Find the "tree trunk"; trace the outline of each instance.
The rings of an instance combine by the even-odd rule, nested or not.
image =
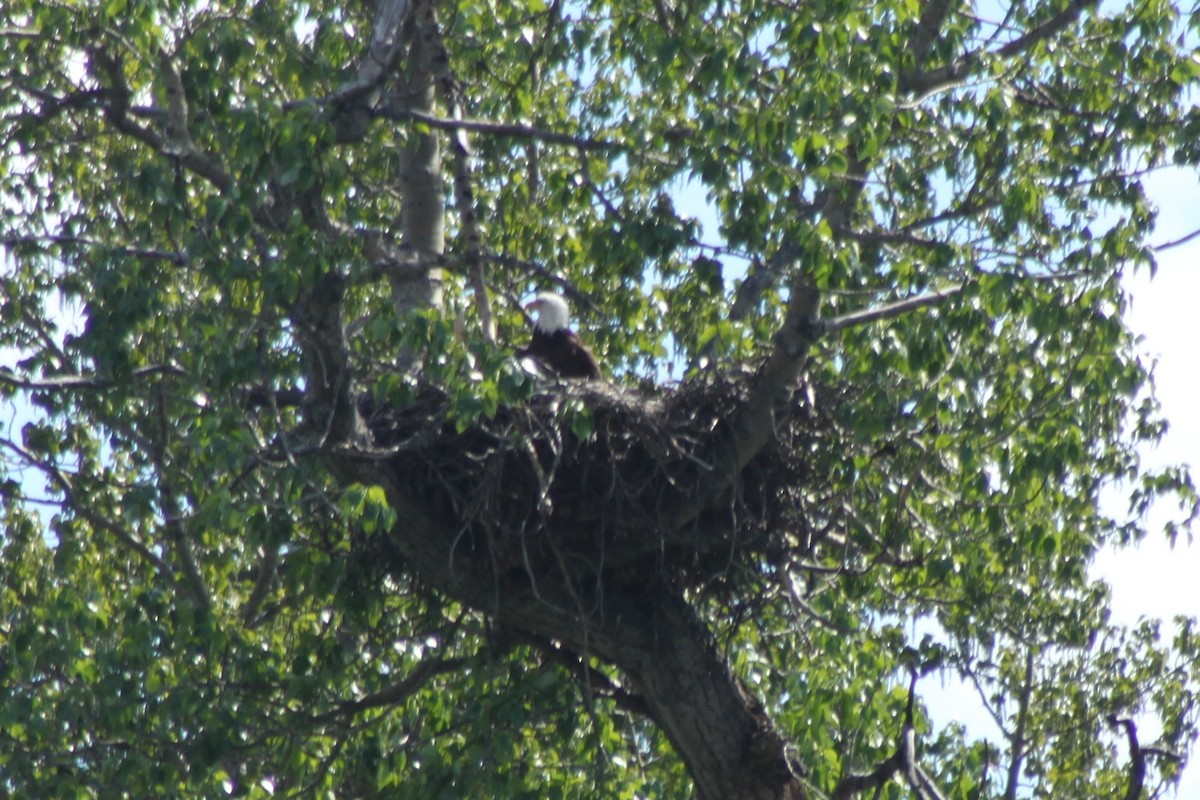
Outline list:
[[[727,660],[717,647],[715,640],[686,600],[666,587],[660,587],[650,595],[646,618],[634,624],[651,640],[615,653],[612,660],[627,671],[643,694],[656,723],[660,725],[686,763],[696,785],[698,796],[707,800],[772,800],[805,798],[794,767],[789,762],[784,741],[774,730],[759,701],[730,670]]]
[[[558,575],[537,576],[537,587],[525,576],[515,584],[510,575],[483,579],[454,547],[462,548],[461,520],[447,518],[432,507],[428,491],[409,490],[375,463],[358,463],[356,468],[374,473],[358,477],[383,483],[399,519],[390,539],[406,566],[449,595],[539,639],[556,642],[584,658],[596,657],[623,670],[690,771],[699,797],[708,800],[795,800],[806,796],[782,736],[777,733],[761,704],[733,673],[713,636],[681,592],[661,582],[622,584],[606,574],[588,586],[565,584]]]
[[[426,264],[445,252],[443,187],[439,133],[434,130],[418,131],[410,127],[399,142],[401,160],[398,177],[403,202],[399,223],[401,243],[410,256]],[[440,268],[388,273],[394,302],[400,320],[413,310],[439,307],[442,302],[442,276]],[[408,98],[408,108],[431,116],[434,112],[436,99],[432,52],[424,37],[410,33],[411,46],[401,94]],[[398,359],[401,370],[410,367],[413,355],[402,351]]]

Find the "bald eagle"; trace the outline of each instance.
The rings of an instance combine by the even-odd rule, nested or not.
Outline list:
[[[529,345],[516,353],[519,358],[532,360],[542,368],[562,378],[578,378],[599,379],[601,375],[597,361],[578,336],[569,327],[569,307],[565,299],[555,294],[546,292],[540,294],[524,307],[535,316],[532,337]]]

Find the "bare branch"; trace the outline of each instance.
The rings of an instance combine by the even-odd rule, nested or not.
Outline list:
[[[421,661],[402,680],[383,689],[353,701],[347,701],[337,709],[318,718],[323,720],[349,714],[356,714],[365,710],[398,704],[420,690],[429,680],[440,675],[460,670],[467,662],[467,658],[447,658]]]
[[[189,533],[185,526],[185,517],[182,511],[164,456],[164,449],[173,427],[167,417],[164,399],[160,393],[156,400],[159,431],[157,441],[146,442],[148,452],[158,474],[158,493],[163,515],[163,523],[170,537],[175,555],[193,599],[204,612],[212,613],[212,600],[192,550]]]
[[[868,790],[881,787],[903,768],[903,753],[899,750],[867,774],[852,774],[845,777],[840,780],[831,796],[833,800],[848,800],[855,795]]]
[[[408,108],[389,108],[384,109],[380,114],[393,118],[407,118],[436,129],[448,131],[462,131],[504,138],[526,139],[567,146],[582,151],[613,151],[626,149],[621,143],[547,130],[526,124],[499,122],[469,118],[445,118]]]
[[[535,262],[502,255],[485,253],[482,258],[508,269],[514,269],[534,275],[539,279],[554,284],[571,302],[573,307],[577,309],[586,309],[592,312],[599,311],[596,302],[589,296],[581,291],[569,280],[547,266]]]
[[[79,389],[101,389],[110,388],[122,382],[115,379],[77,375],[57,376],[35,379],[17,377],[8,367],[0,367],[0,383],[26,390],[46,390],[53,391]],[[177,365],[151,365],[133,369],[130,375],[134,380],[160,374],[164,374],[176,377],[187,377],[187,373]]]
[[[188,264],[190,260],[186,253],[124,245],[117,245],[86,237],[47,234],[34,236],[8,236],[0,240],[0,244],[7,247],[20,246],[31,246],[43,248],[48,245],[73,246],[105,248],[122,255],[150,260],[166,261],[179,266]]]
[[[1056,35],[1076,21],[1085,9],[1098,5],[1098,0],[1075,0],[1057,14],[1041,24],[997,49],[996,54],[1002,57],[1010,57],[1025,52],[1035,45]]]
[[[852,796],[875,788],[877,797],[884,785],[896,775],[905,775],[914,790],[919,794],[916,777],[916,765],[913,760],[917,750],[912,717],[913,695],[916,691],[917,675],[913,672],[911,685],[908,689],[908,703],[905,716],[896,745],[896,751],[886,760],[864,775],[848,775],[840,780],[833,793],[833,800],[849,800]]]
[[[0,446],[8,449],[18,456],[26,463],[42,472],[63,493],[65,505],[80,517],[97,529],[106,531],[116,539],[154,567],[164,578],[171,579],[173,573],[169,565],[141,541],[110,520],[94,512],[91,507],[78,502],[70,478],[56,465],[38,458],[11,440],[0,438]]]
[[[932,780],[926,770],[919,764],[915,764],[914,769],[917,782],[914,788],[921,800],[947,800],[946,796],[936,785]]]
[[[880,320],[894,318],[921,308],[937,305],[964,292],[968,285],[963,285],[902,300],[882,306],[848,313],[820,323],[821,332],[830,333],[852,327],[863,325]]]
[[[1187,244],[1200,236],[1200,228],[1199,228],[1175,240],[1170,240],[1159,245],[1152,245],[1150,249],[1157,253]]]
[[[841,229],[837,231],[838,235],[863,244],[899,244],[932,249],[943,247],[946,243],[940,240],[921,237],[906,231]]]
[[[916,738],[913,711],[918,674],[914,671],[911,675],[910,687],[904,722],[898,740],[896,752],[869,773],[860,775],[849,775],[840,780],[832,795],[833,800],[848,800],[854,795],[874,788],[878,797],[883,785],[897,775],[902,775],[919,800],[946,800],[944,795],[916,760]]]
[[[996,49],[992,54],[1001,58],[1009,58],[1024,53],[1036,45],[1058,34],[1078,19],[1085,9],[1097,5],[1098,0],[1074,0],[1064,9],[1046,21]],[[914,73],[901,79],[900,90],[904,93],[923,95],[957,82],[971,72],[983,60],[984,50],[975,50],[961,56],[949,64],[936,69]]]

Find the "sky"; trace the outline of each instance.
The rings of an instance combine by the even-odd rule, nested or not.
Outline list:
[[[1200,393],[1200,315],[1196,314],[1195,299],[1200,293],[1200,239],[1159,253],[1159,270],[1153,278],[1143,272],[1125,283],[1134,298],[1125,320],[1142,336],[1141,351],[1156,362],[1154,371],[1157,396],[1170,426],[1159,447],[1141,453],[1148,468],[1184,463],[1200,469],[1200,415],[1196,400]],[[1171,516],[1179,517],[1179,511],[1166,504],[1152,510],[1147,522],[1152,534],[1135,549],[1105,551],[1097,561],[1094,574],[1111,582],[1114,612],[1120,622],[1133,622],[1143,615],[1165,618],[1180,614],[1200,617],[1200,544],[1189,545],[1183,539],[1172,549],[1164,536],[1156,535]],[[1200,179],[1173,171],[1147,181],[1147,190],[1160,206],[1154,243],[1176,240],[1200,228]],[[1105,499],[1116,504],[1126,501],[1114,493]],[[1183,796],[1200,798],[1200,781],[1194,793]]]

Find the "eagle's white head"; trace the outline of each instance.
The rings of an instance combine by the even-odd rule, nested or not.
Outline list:
[[[535,299],[526,304],[525,308],[535,315],[534,327],[548,333],[568,328],[569,324],[569,306],[566,300],[559,295],[549,292],[544,292],[537,295]]]

